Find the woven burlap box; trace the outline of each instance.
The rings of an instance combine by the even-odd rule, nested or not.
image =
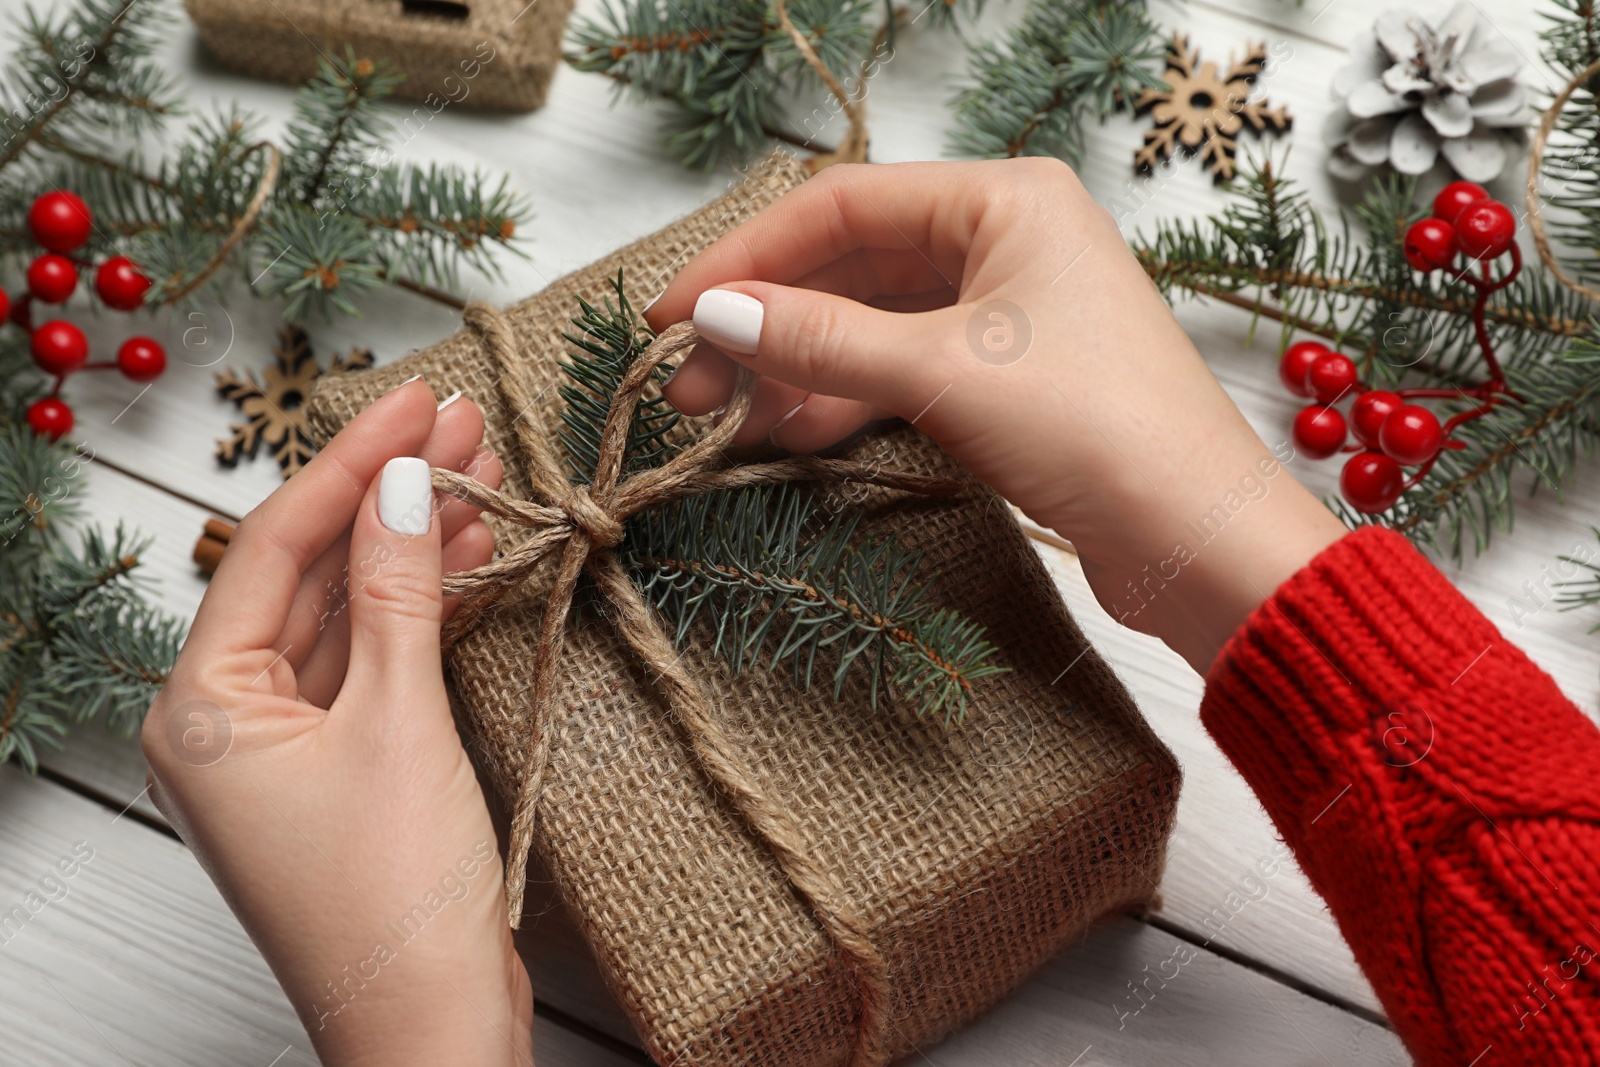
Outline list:
[[[802,692],[784,672],[735,675],[700,642],[683,653],[763,787],[796,816],[814,855],[846,892],[890,966],[893,1055],[925,1044],[988,1008],[1103,915],[1146,901],[1160,877],[1180,785],[1176,764],[1069,616],[1040,560],[1002,500],[972,480],[916,431],[902,425],[860,439],[845,454],[889,466],[964,479],[969,487],[955,500],[906,502],[878,489],[834,494],[868,510],[867,532],[893,535],[921,551],[938,600],[986,626],[1009,673],[980,681],[966,724],[947,727],[896,704],[872,706],[859,677],[836,700],[829,684]],[[810,1067],[846,1062],[852,1047],[858,997],[828,937],[730,804],[711,788],[642,671],[605,621],[590,613],[571,625],[556,685],[561,717],[537,815],[535,847],[651,1054],[662,1064]],[[554,431],[559,426],[558,367],[578,295],[599,303],[621,267],[632,299],[650,299],[687,258],[804,178],[793,160],[773,159],[716,202],[508,309],[540,399],[524,417]],[[469,749],[506,804],[518,793],[530,744],[526,696],[544,592],[534,580],[452,650],[449,666],[457,713]],[[382,370],[324,379],[309,406],[318,434],[329,436],[372,400],[412,375],[422,373],[442,397],[459,388],[485,408],[488,440],[506,460],[506,487],[520,497],[527,489],[491,361],[465,331]],[[501,528],[502,548],[519,533]]]
[[[183,0],[204,44],[225,66],[256,77],[297,85],[316,73],[319,57],[343,57],[348,46],[360,58],[388,60],[404,78],[395,95],[424,102],[432,112],[455,106],[529,111],[543,105],[553,72],[560,61],[560,42],[574,0],[289,0]]]

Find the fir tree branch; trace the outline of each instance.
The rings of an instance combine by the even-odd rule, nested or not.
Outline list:
[[[41,188],[69,189],[86,200],[95,218],[93,245],[129,256],[153,282],[145,301],[151,305],[180,303],[231,263],[256,280],[261,295],[283,299],[290,318],[314,311],[355,312],[358,295],[387,283],[448,303],[462,266],[496,277],[500,250],[521,254],[514,242],[527,206],[501,182],[451,166],[410,167],[389,162],[381,141],[395,128],[379,105],[400,81],[389,65],[346,54],[340,65],[325,63],[300,91],[280,149],[255,134],[256,120],[236,109],[195,121],[152,168],[141,165],[140,136],[176,109],[165,71],[152,57],[159,4],[121,0],[74,0],[46,17],[34,18],[27,42],[13,52],[0,85],[0,101],[9,112],[0,159],[0,253],[21,260],[34,252],[25,216]]]
[[[962,154],[990,157],[1054,155],[1078,165],[1086,123],[1101,121],[1136,100],[1145,90],[1165,87],[1157,75],[1167,50],[1167,35],[1148,17],[1145,0],[1076,0],[1070,3],[1036,3],[1002,42],[974,46],[969,65],[969,81],[953,101],[958,124],[951,143]]]
[[[809,687],[820,654],[832,648],[836,693],[857,663],[868,672],[873,703],[888,686],[926,713],[958,720],[965,714],[973,682],[999,672],[982,629],[947,611],[928,607],[925,587],[915,579],[919,557],[888,540],[857,544],[858,516],[825,514],[811,494],[784,486],[710,492],[631,517],[619,555],[625,568],[671,626],[681,647],[698,620],[715,628],[715,649],[738,671],[767,653],[773,665],[790,662],[798,685]],[[650,338],[626,297],[620,272],[603,308],[584,301],[567,337],[574,350],[565,370],[561,438],[576,482],[593,479],[601,437],[617,387]],[[679,448],[677,412],[658,395],[640,401],[631,419],[624,471],[635,471],[663,464]],[[658,367],[656,381],[664,381],[668,368]]]
[[[890,685],[925,715],[943,715],[946,722],[963,721],[974,682],[1002,670],[988,662],[993,651],[980,629],[950,613],[926,607],[926,589],[914,579],[920,558],[889,541],[856,544],[858,516],[824,515],[811,494],[782,485],[713,492],[658,509],[629,522],[622,558],[628,571],[675,631],[678,645],[686,643],[697,621],[714,630],[714,648],[738,673],[766,653],[771,667],[789,662],[797,686],[810,689],[820,654],[834,649],[832,676],[836,697],[857,663],[867,672],[873,706]]]
[[[562,334],[574,349],[571,360],[562,367],[571,381],[558,389],[563,403],[561,440],[576,480],[586,483],[593,479],[598,463],[600,444],[612,399],[630,365],[652,338],[625,294],[621,270],[612,283],[615,302],[608,296],[602,309],[579,297],[580,313],[573,321],[574,331]],[[680,420],[677,411],[659,394],[641,401],[633,414],[626,451],[625,472],[660,465],[671,453],[670,439]],[[656,368],[655,380],[663,385],[672,372],[664,366]]]
[[[59,140],[47,133],[41,133],[37,139],[38,146],[50,152],[101,170],[113,173],[143,184],[152,190],[174,199],[182,199],[182,191],[166,183],[158,177],[142,173],[134,160],[116,160]]]
[[[1263,268],[1219,261],[1209,263],[1166,261],[1148,247],[1136,248],[1137,259],[1159,287],[1174,287],[1220,300],[1273,317],[1306,331],[1337,338],[1338,332],[1328,327],[1317,327],[1312,320],[1299,319],[1259,300],[1241,296],[1241,290],[1252,287],[1280,294],[1290,289],[1303,289],[1361,300],[1380,300],[1414,309],[1453,316],[1469,316],[1473,302],[1465,297],[1452,297],[1425,290],[1351,278],[1330,276],[1315,271]],[[1497,300],[1485,307],[1485,317],[1491,322],[1545,334],[1552,338],[1571,339],[1593,336],[1594,322],[1573,317],[1547,316]]]
[[[19,358],[17,341],[0,337],[0,761],[14,759],[32,771],[45,750],[59,746],[70,724],[96,718],[129,732],[137,726],[173,662],[182,639],[183,624],[156,609],[146,597],[138,562],[146,543],[118,528],[108,535],[76,525],[81,470],[90,459],[75,446],[35,435],[22,419],[26,404],[44,392],[46,384],[29,361]]]
[[[163,72],[148,62],[153,28],[164,18],[157,5],[117,3],[106,0],[80,0],[79,4],[62,12],[58,21],[50,22],[28,8],[26,33],[39,49],[38,59],[23,58],[12,72],[13,84],[23,88],[4,92],[4,109],[14,117],[22,109],[33,112],[19,124],[5,123],[12,136],[0,152],[0,173],[22,159],[44,133],[61,125],[89,100],[110,109],[161,117],[173,108],[163,97],[171,89]],[[36,111],[28,105],[42,87],[51,102]],[[62,45],[75,35],[78,47],[69,60]]]
[[[816,75],[777,16],[772,0],[615,0],[597,17],[575,21],[569,33],[568,63],[580,70],[605,74],[620,95],[643,101],[668,101],[674,113],[666,140],[667,151],[687,165],[704,168],[726,158],[743,159],[781,131],[790,96],[818,82]],[[874,50],[872,22],[880,8],[876,0],[787,0],[787,14],[824,68],[839,82],[855,78]]]
[[[1558,559],[1580,569],[1579,575],[1556,583],[1557,592],[1555,600],[1562,611],[1571,611],[1600,604],[1600,564],[1596,563],[1593,556],[1582,557],[1563,555]],[[1600,527],[1591,527],[1591,532],[1600,540]],[[1600,632],[1600,621],[1589,629],[1590,633]]]
[[[1464,448],[1446,451],[1390,511],[1373,519],[1332,502],[1351,524],[1378,522],[1458,556],[1470,545],[1481,552],[1493,531],[1510,526],[1512,476],[1525,469],[1558,494],[1571,477],[1577,457],[1593,453],[1600,440],[1600,337],[1588,303],[1529,265],[1487,305],[1482,339],[1472,315],[1477,289],[1444,271],[1423,275],[1412,270],[1401,255],[1401,235],[1418,212],[1410,182],[1383,182],[1354,213],[1366,239],[1351,233],[1348,216],[1330,227],[1300,193],[1266,161],[1247,168],[1234,200],[1216,217],[1201,223],[1163,222],[1135,251],[1158,288],[1221,299],[1283,323],[1285,344],[1295,329],[1313,332],[1351,351],[1365,380],[1380,387],[1443,388],[1477,383],[1493,372],[1481,343],[1486,338],[1514,396],[1484,417],[1460,426],[1455,436]]]

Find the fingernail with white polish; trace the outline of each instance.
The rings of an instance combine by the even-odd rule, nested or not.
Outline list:
[[[781,417],[773,426],[769,436],[769,441],[775,444],[774,438],[777,431],[801,411],[805,404],[805,400],[794,406]]]
[[[751,296],[729,290],[711,289],[704,292],[698,299],[693,316],[694,325],[700,336],[725,352],[749,355],[755,354],[758,347],[764,315],[763,305]]]
[[[390,531],[409,536],[416,536],[428,532],[431,523],[433,495],[429,465],[422,459],[414,457],[399,457],[389,460],[382,471],[378,496],[378,510],[380,519]]]
[[[441,412],[463,396],[462,390],[457,390],[444,400],[437,405],[437,411]]]

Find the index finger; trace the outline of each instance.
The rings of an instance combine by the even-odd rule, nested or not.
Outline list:
[[[953,289],[959,286],[967,248],[982,213],[972,163],[936,162],[928,163],[835,165],[821,172],[727,234],[693,259],[644,315],[655,330],[691,318],[696,300],[703,291],[729,282],[755,280],[789,285],[855,251],[869,249],[916,252]]]
[[[280,636],[303,572],[349,528],[372,480],[391,457],[415,455],[429,436],[436,414],[434,395],[426,383],[415,379],[379,398],[353,420],[299,472],[248,514],[238,527],[204,597],[186,645],[214,652],[266,649]]]

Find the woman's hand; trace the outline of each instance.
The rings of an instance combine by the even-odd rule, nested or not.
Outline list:
[[[646,314],[655,329],[692,317],[706,344],[691,353],[666,388],[671,402],[688,414],[710,413],[728,401],[737,359],[763,376],[737,444],[769,439],[792,451],[820,450],[885,414],[909,420],[1028,515],[1074,541],[1099,603],[1126,624],[1161,637],[1203,673],[1228,636],[1277,585],[1345,531],[1340,522],[1280,468],[1293,452],[1274,457],[1221,389],[1106,215],[1062,163],[1032,160],[829,167],[691,261]]]
[[[152,796],[205,866],[282,983],[325,1064],[530,1062],[532,999],[527,975],[511,943],[494,827],[448,708],[440,654],[441,572],[479,566],[492,554],[492,536],[473,510],[456,500],[436,506],[426,467],[454,467],[497,486],[500,463],[480,445],[483,417],[468,400],[438,410],[426,382],[413,381],[384,396],[349,424],[309,465],[243,520],[214,578],[170,679],[144,723],[143,746],[152,770]]]

